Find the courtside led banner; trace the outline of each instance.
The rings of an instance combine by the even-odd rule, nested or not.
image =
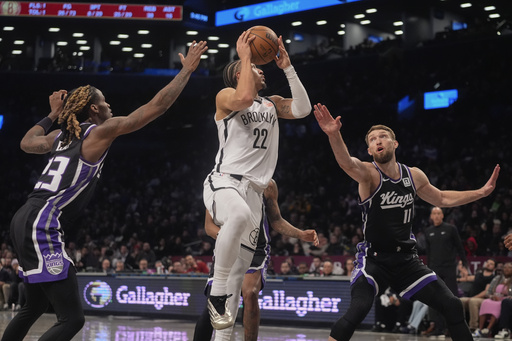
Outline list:
[[[362,0],[293,0],[291,1],[272,1],[230,9],[220,11],[216,12],[215,26],[220,26],[244,22],[266,18],[280,15],[287,14],[309,10],[353,2],[362,1]]]
[[[95,276],[79,274],[78,281],[82,305],[86,313],[97,314],[130,315],[148,316],[164,315],[170,317],[189,317],[193,318],[201,315],[206,305],[206,299],[204,295],[205,277],[143,276]],[[259,303],[262,320],[275,321],[333,323],[347,310],[350,300],[350,284],[348,279],[329,280],[321,279],[268,279],[263,290],[259,294]],[[363,323],[368,324],[374,324],[374,313],[373,308]]]

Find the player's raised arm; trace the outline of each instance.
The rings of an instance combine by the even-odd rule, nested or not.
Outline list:
[[[249,31],[244,31],[239,37],[236,44],[237,53],[239,57],[239,61],[230,64],[224,75],[224,80],[229,80],[230,85],[219,92],[216,98],[216,104],[217,120],[222,119],[231,112],[244,109],[251,105],[257,93],[255,89],[255,82],[258,82],[259,75],[258,69],[251,62],[251,58],[252,54],[250,48],[250,43],[255,39],[255,35],[251,36]]]
[[[85,152],[82,156],[87,160],[93,162],[98,159],[110,145],[116,137],[133,132],[140,129],[166,112],[179,96],[189,80],[191,75],[198,65],[202,54],[207,50],[206,41],[201,41],[197,43],[194,41],[190,46],[186,57],[180,53],[182,68],[178,74],[146,104],[140,107],[127,116],[113,117],[106,120],[102,117],[100,107],[92,105],[91,108],[96,116],[99,123],[103,120],[104,122],[91,132],[90,137],[84,141]]]
[[[279,56],[275,57],[277,66],[283,70],[288,81],[290,87],[292,98],[284,98],[280,96],[272,96],[271,98],[276,104],[278,111],[279,118],[292,119],[296,119],[303,118],[309,115],[312,109],[308,94],[300,80],[291,62],[282,40],[282,36],[279,36],[278,40],[279,48]]]
[[[62,111],[63,107],[63,101],[67,93],[66,89],[53,92],[49,97],[49,100],[51,111],[48,116],[44,118],[30,129],[27,132],[21,141],[20,145],[21,149],[27,153],[38,154],[44,154],[50,152],[53,143],[60,130],[55,130],[48,134],[48,132],[52,126],[54,121],[56,120]]]
[[[431,184],[424,172],[415,167],[411,168],[412,175],[417,188],[417,193],[419,197],[435,206],[444,207],[451,207],[463,205],[480,199],[485,197],[492,193],[496,186],[496,182],[498,178],[500,170],[500,166],[496,165],[491,176],[484,186],[478,189],[474,190],[457,191],[453,190],[440,190]]]
[[[351,156],[343,139],[340,132],[342,125],[340,115],[334,119],[325,105],[319,103],[314,106],[314,115],[318,122],[320,127],[328,137],[332,149],[339,166],[352,178],[359,183],[370,182],[370,173],[366,164],[357,158]]]

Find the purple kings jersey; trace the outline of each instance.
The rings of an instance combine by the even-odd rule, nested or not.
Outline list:
[[[28,251],[26,256],[20,264],[20,275],[32,283],[54,281],[66,278],[69,266],[73,263],[70,257],[66,254],[64,245],[62,224],[66,225],[74,221],[81,213],[91,199],[96,183],[99,178],[106,152],[97,163],[91,164],[81,158],[81,152],[82,144],[90,132],[96,125],[85,123],[81,125],[82,130],[80,139],[74,138],[70,144],[63,147],[58,135],[55,141],[47,164],[28,199],[26,206],[32,216],[24,231],[15,232],[17,245]],[[23,226],[15,226],[17,230]]]

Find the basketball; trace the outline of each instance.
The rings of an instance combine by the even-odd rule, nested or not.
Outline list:
[[[249,29],[250,35],[253,35],[257,37],[250,43],[250,45],[252,56],[251,62],[257,65],[263,65],[271,62],[278,53],[279,49],[278,40],[277,36],[273,30],[265,26],[254,26]]]

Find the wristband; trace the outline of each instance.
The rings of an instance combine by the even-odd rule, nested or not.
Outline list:
[[[37,125],[41,126],[44,130],[46,135],[52,126],[53,125],[53,121],[48,117],[46,117],[44,118],[35,125]]]

